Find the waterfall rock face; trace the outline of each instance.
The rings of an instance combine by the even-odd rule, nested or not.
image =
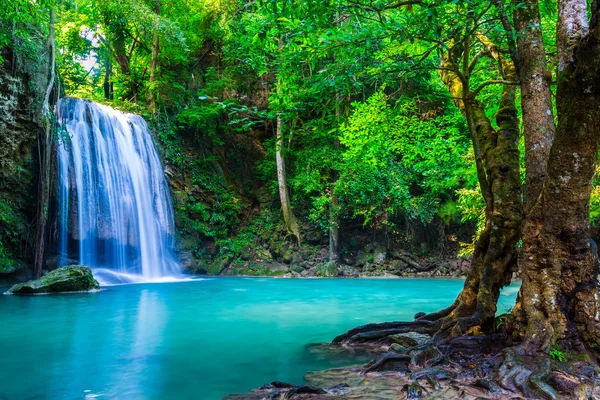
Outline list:
[[[65,256],[64,266],[67,254],[78,254],[79,263],[90,266],[95,272],[101,269],[109,270],[111,274],[137,275],[137,280],[152,280],[177,275],[181,272],[173,254],[174,234],[174,222],[171,200],[161,164],[146,123],[143,118],[137,115],[123,113],[106,106],[79,99],[66,98],[61,100],[58,106],[58,119],[62,127],[57,150],[57,200],[58,252]]]

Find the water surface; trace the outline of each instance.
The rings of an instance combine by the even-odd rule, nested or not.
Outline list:
[[[460,280],[424,279],[326,279],[315,280],[254,278],[218,278],[175,283],[112,286],[99,293],[25,297],[0,295],[0,399],[74,399],[78,398],[167,399],[219,399],[226,394],[246,391],[274,380],[300,384],[306,371],[342,366],[357,361],[346,357],[329,358],[309,350],[307,344],[325,342],[359,324],[396,320],[411,320],[416,311],[431,312],[450,305],[464,283]],[[516,285],[507,289],[500,300],[500,309],[512,307],[516,294]]]

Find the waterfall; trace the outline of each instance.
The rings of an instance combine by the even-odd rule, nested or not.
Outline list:
[[[76,255],[79,263],[91,267],[98,280],[121,281],[150,281],[180,274],[180,268],[173,255],[174,233],[174,222],[171,200],[161,164],[146,123],[139,115],[122,113],[107,106],[79,99],[67,98],[61,100],[58,106],[58,118],[62,128],[59,136],[57,153],[58,245],[61,255],[69,254]]]

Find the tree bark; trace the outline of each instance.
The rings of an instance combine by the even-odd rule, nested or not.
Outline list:
[[[573,63],[574,48],[580,39],[588,34],[589,28],[587,10],[587,0],[558,0],[557,41],[556,39],[558,58],[558,70],[559,80],[567,65]]]
[[[540,198],[531,212],[530,220],[533,226],[529,234],[523,237],[525,263],[522,267],[523,281],[518,312],[524,315],[525,324],[516,328],[523,341],[521,348],[524,352],[548,351],[557,341],[566,340],[576,348],[582,349],[581,344],[590,349],[600,344],[600,313],[598,275],[599,271],[596,246],[589,238],[589,204],[600,139],[600,30],[597,25],[599,1],[593,3],[593,23],[590,31],[580,15],[580,7],[585,6],[585,1],[559,1],[559,26],[557,30],[563,63],[557,90],[557,107],[558,125],[548,164],[548,176],[544,184]],[[572,21],[578,21],[579,30],[573,30]],[[571,55],[565,52],[567,48],[571,49]]]
[[[112,62],[109,49],[106,49],[106,58],[105,73],[103,87],[105,100],[114,100],[113,91],[113,84],[111,80],[112,78]]]
[[[50,109],[50,97],[54,86],[55,74],[55,40],[54,36],[55,14],[55,10],[51,7],[50,14],[48,45],[50,56],[50,60],[48,65],[49,79],[42,107],[42,113],[44,120],[45,127],[40,133],[41,138],[38,142],[40,149],[40,168],[38,188],[38,214],[36,232],[36,244],[35,249],[33,274],[36,279],[41,276],[45,252],[46,230],[48,217],[50,177],[52,142],[52,115]]]
[[[155,84],[156,80],[156,71],[158,66],[159,50],[159,36],[158,23],[160,15],[161,0],[156,0],[155,9],[156,16],[156,20],[154,24],[154,33],[152,47],[151,65],[150,72],[149,80],[148,101],[150,110],[153,114],[157,114],[156,113]]]
[[[441,77],[467,120],[476,160],[478,177],[485,204],[486,225],[475,245],[471,269],[468,274],[463,289],[453,304],[449,308],[421,318],[425,320],[436,321],[437,340],[446,340],[466,334],[492,331],[497,302],[501,288],[509,283],[512,275],[517,267],[517,242],[520,236],[522,219],[521,183],[519,173],[519,152],[518,147],[519,127],[515,102],[515,85],[504,85],[499,109],[495,117],[499,129],[494,129],[486,115],[484,105],[475,98],[468,85],[468,74],[463,74],[462,78],[447,70],[452,69],[452,63],[446,58],[442,70]],[[498,50],[483,36],[481,40],[501,65],[504,77],[507,81],[516,81],[516,71],[512,62],[503,58]]]
[[[550,86],[550,77],[547,68],[538,0],[529,0],[527,1],[519,1],[519,6],[515,7],[515,27],[517,32],[518,66],[522,100],[523,126],[525,142],[526,192],[525,210],[527,214],[537,199],[547,175],[547,163],[555,132],[555,125]]]
[[[331,175],[331,183],[332,187],[331,192],[329,240],[329,261],[331,262],[338,263],[340,258],[340,234],[339,201],[339,197],[335,190],[335,184],[339,178],[336,170],[332,170]],[[336,120],[338,124],[342,116],[341,102],[341,97],[338,92],[336,96],[337,103],[336,114]],[[339,138],[335,136],[334,141],[334,148],[338,149],[340,145]]]
[[[286,229],[290,233],[294,235],[297,239],[299,244],[301,244],[301,239],[299,225],[291,207],[287,183],[285,163],[284,140],[282,116],[277,116],[276,135],[276,160],[278,183],[279,192],[282,212]]]

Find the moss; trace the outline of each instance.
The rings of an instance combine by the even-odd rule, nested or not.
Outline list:
[[[50,293],[73,292],[78,292],[96,290],[100,288],[99,284],[94,278],[90,269],[84,266],[67,266],[50,272],[38,279],[15,285],[6,293],[13,294],[35,294]]]

